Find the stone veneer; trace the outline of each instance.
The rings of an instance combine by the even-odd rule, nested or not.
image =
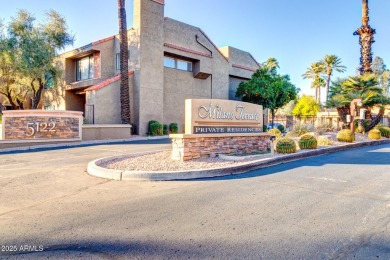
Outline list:
[[[29,110],[20,110],[16,111],[4,111],[3,120],[3,128],[2,139],[7,140],[27,140],[31,139],[35,140],[46,139],[69,139],[73,140],[77,139],[81,140],[81,136],[82,112],[66,111]],[[34,129],[34,134],[30,135],[33,131]]]
[[[218,154],[244,154],[256,152],[266,152],[270,150],[270,135],[266,133],[261,133],[257,134],[203,134],[198,134],[194,135],[190,134],[174,134],[170,135],[172,142],[172,159],[175,160],[186,161],[198,158],[202,156],[207,156],[213,153]]]

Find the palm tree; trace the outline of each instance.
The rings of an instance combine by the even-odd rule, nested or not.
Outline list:
[[[354,32],[354,35],[359,35],[359,42],[361,46],[360,68],[359,69],[361,75],[366,74],[372,73],[371,62],[372,64],[372,53],[371,51],[372,43],[374,43],[374,35],[377,31],[369,26],[369,13],[368,0],[362,0],[362,26]]]
[[[127,28],[126,15],[125,4],[125,0],[118,0],[118,19],[119,25],[120,47],[120,73],[121,77],[120,88],[120,93],[121,115],[121,120],[122,124],[130,124],[130,101],[129,90],[128,67],[128,47]]]
[[[367,132],[373,128],[382,120],[385,111],[383,105],[389,104],[390,100],[383,94],[383,90],[378,85],[378,81],[376,76],[372,74],[365,74],[365,75],[354,77],[350,77],[346,80],[339,80],[333,83],[330,92],[330,97],[327,103],[327,107],[336,107],[339,113],[340,118],[345,122],[346,115],[350,113],[349,108],[350,104],[354,99],[361,98],[362,100],[362,107],[367,108],[367,117],[371,119],[371,123],[365,127],[364,131]],[[376,105],[381,107],[378,114],[375,118],[372,118],[371,111],[371,107]]]
[[[341,59],[335,55],[326,55],[324,59],[321,62],[323,63],[324,71],[325,72],[327,76],[326,81],[326,101],[328,101],[329,89],[330,82],[332,73],[333,73],[333,70],[336,70],[338,72],[344,72],[346,71],[346,67],[342,65],[341,64]]]
[[[324,68],[322,62],[315,62],[311,64],[311,65],[302,76],[305,79],[312,79],[312,88],[315,88],[316,92],[316,99],[320,104],[320,98],[321,92],[320,94],[320,89],[323,85],[323,80],[321,76],[322,72],[323,74]]]

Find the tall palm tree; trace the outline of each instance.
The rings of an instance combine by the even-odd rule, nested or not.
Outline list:
[[[312,88],[315,88],[316,92],[316,99],[320,104],[321,94],[320,89],[323,85],[322,82],[323,84],[322,74],[324,70],[324,66],[323,66],[322,62],[315,62],[311,64],[311,65],[302,76],[305,79],[312,79]]]
[[[119,25],[120,47],[120,73],[121,77],[120,86],[120,94],[121,116],[121,120],[122,124],[130,124],[130,101],[129,90],[128,67],[128,47],[127,28],[126,15],[125,4],[125,0],[118,0],[118,19]]]
[[[361,46],[360,68],[359,69],[361,75],[366,74],[372,73],[371,62],[372,64],[372,53],[371,51],[372,43],[374,43],[374,34],[376,33],[375,29],[371,28],[369,24],[369,13],[368,0],[362,0],[362,26],[354,32],[354,35],[359,35],[359,42]]]
[[[346,67],[342,65],[341,64],[341,59],[335,55],[326,55],[324,59],[321,62],[323,63],[324,71],[325,72],[327,76],[326,81],[326,101],[328,101],[329,89],[331,77],[334,70],[335,70],[338,72],[344,72],[346,71]]]

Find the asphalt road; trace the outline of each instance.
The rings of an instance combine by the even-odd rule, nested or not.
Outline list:
[[[271,259],[390,259],[390,145],[367,147],[288,163],[235,176],[187,181],[157,182],[122,182],[100,179],[86,175],[86,165],[90,160],[111,155],[169,148],[169,144],[138,144],[104,145],[24,153],[0,155],[0,259],[33,259],[37,258],[84,259]]]

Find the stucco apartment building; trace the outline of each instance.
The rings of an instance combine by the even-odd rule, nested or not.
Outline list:
[[[164,0],[134,0],[134,15],[133,28],[128,30],[129,57],[129,80],[131,108],[131,119],[136,128],[136,132],[142,135],[147,132],[147,125],[150,120],[155,120],[168,124],[174,122],[179,123],[179,131],[184,131],[184,99],[195,98],[235,99],[235,92],[240,82],[248,80],[259,65],[250,53],[229,46],[217,48],[207,35],[199,28],[164,16]],[[89,122],[97,124],[115,124],[120,123],[120,106],[119,35],[115,35],[62,54],[59,58],[64,70],[64,83],[62,87],[46,91],[43,106],[47,109],[61,109],[83,111]]]

